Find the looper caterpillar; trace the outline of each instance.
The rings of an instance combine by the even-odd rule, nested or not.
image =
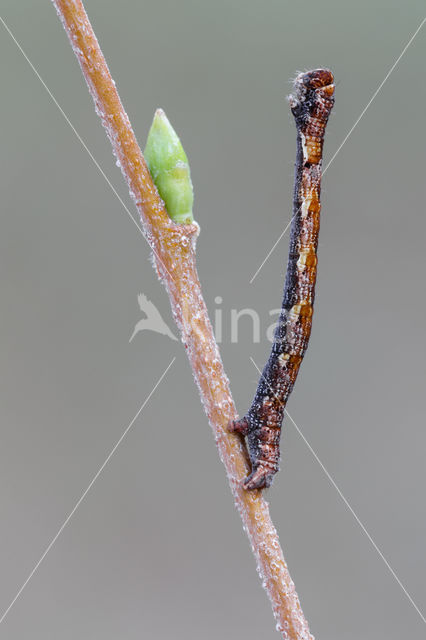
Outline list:
[[[325,129],[334,101],[334,77],[328,69],[318,69],[299,74],[294,81],[294,94],[288,97],[291,109],[294,116],[297,130],[297,149],[293,205],[289,252],[282,308],[275,334],[271,353],[262,373],[253,402],[244,417],[230,423],[229,429],[247,436],[252,471],[243,484],[246,489],[259,489],[270,486],[274,475],[279,469],[279,443],[285,406],[293,387],[305,352],[307,348],[311,330],[317,268],[317,251],[320,220],[320,193],[322,169],[322,154]]]

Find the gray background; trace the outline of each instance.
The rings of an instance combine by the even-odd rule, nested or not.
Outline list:
[[[144,292],[172,324],[168,300],[151,267],[147,245],[4,28],[0,24],[1,106],[0,147],[2,208],[0,238],[1,343],[0,552],[0,610],[4,611],[174,355],[176,362],[1,625],[2,639],[254,639],[278,638],[268,602],[262,591],[181,343],[148,331],[127,342],[140,315],[136,294]],[[271,347],[266,339],[253,346],[249,320],[241,321],[238,345],[230,343],[230,308],[254,307],[262,316],[263,330],[271,323],[266,312],[280,305],[288,236],[282,240],[253,283],[248,282],[290,218],[296,131],[285,98],[296,70],[328,65],[337,78],[336,105],[326,134],[325,159],[327,163],[424,17],[423,2],[324,2],[159,0],[107,2],[87,0],[86,6],[140,143],[144,142],[155,108],[162,105],[183,139],[192,167],[196,217],[203,229],[198,244],[198,264],[207,303],[213,315],[216,295],[223,297],[224,333],[221,351],[239,410],[243,413],[252,397],[258,377],[249,356],[262,365]],[[424,413],[425,365],[424,316],[425,230],[424,183],[425,25],[329,169],[324,180],[318,292],[312,341],[288,410],[420,608],[425,610]],[[269,494],[274,520],[311,629],[320,640],[424,638],[421,619],[288,419],[283,438],[283,468]],[[50,2],[3,0],[1,14],[127,205],[135,212],[67,40]]]

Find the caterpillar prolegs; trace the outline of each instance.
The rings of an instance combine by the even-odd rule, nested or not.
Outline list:
[[[278,470],[280,457],[279,442],[286,403],[294,385],[304,354],[307,348],[311,330],[317,266],[317,250],[320,219],[320,192],[322,169],[322,154],[325,129],[334,101],[334,77],[328,69],[319,69],[299,74],[294,83],[294,93],[288,98],[295,120],[297,131],[297,148],[293,205],[289,252],[282,307],[278,324],[275,331],[271,354],[263,370],[255,396],[249,410],[243,418],[230,424],[229,430],[246,435],[252,471],[243,484],[246,489],[260,489],[271,485],[273,477]]]

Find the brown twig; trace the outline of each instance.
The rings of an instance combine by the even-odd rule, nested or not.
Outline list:
[[[156,269],[168,292],[174,317],[180,329],[200,395],[217,443],[219,454],[224,464],[235,502],[251,544],[262,580],[272,605],[278,628],[285,640],[308,640],[312,638],[284,559],[277,533],[270,517],[268,505],[259,491],[245,491],[241,482],[249,470],[245,447],[240,437],[227,431],[227,426],[237,415],[203,298],[196,268],[195,244],[199,229],[197,225],[176,225],[170,219],[154,185],[90,23],[80,0],[52,0],[67,33],[95,103],[96,109],[106,130],[140,215],[145,234],[153,251]]]

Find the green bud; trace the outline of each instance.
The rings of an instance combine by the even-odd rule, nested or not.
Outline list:
[[[159,193],[165,204],[168,214],[173,221],[179,224],[187,224],[193,222],[192,208],[193,204],[193,191],[188,160],[181,143],[177,135],[162,109],[157,109],[148,136],[144,154],[150,173]]]

